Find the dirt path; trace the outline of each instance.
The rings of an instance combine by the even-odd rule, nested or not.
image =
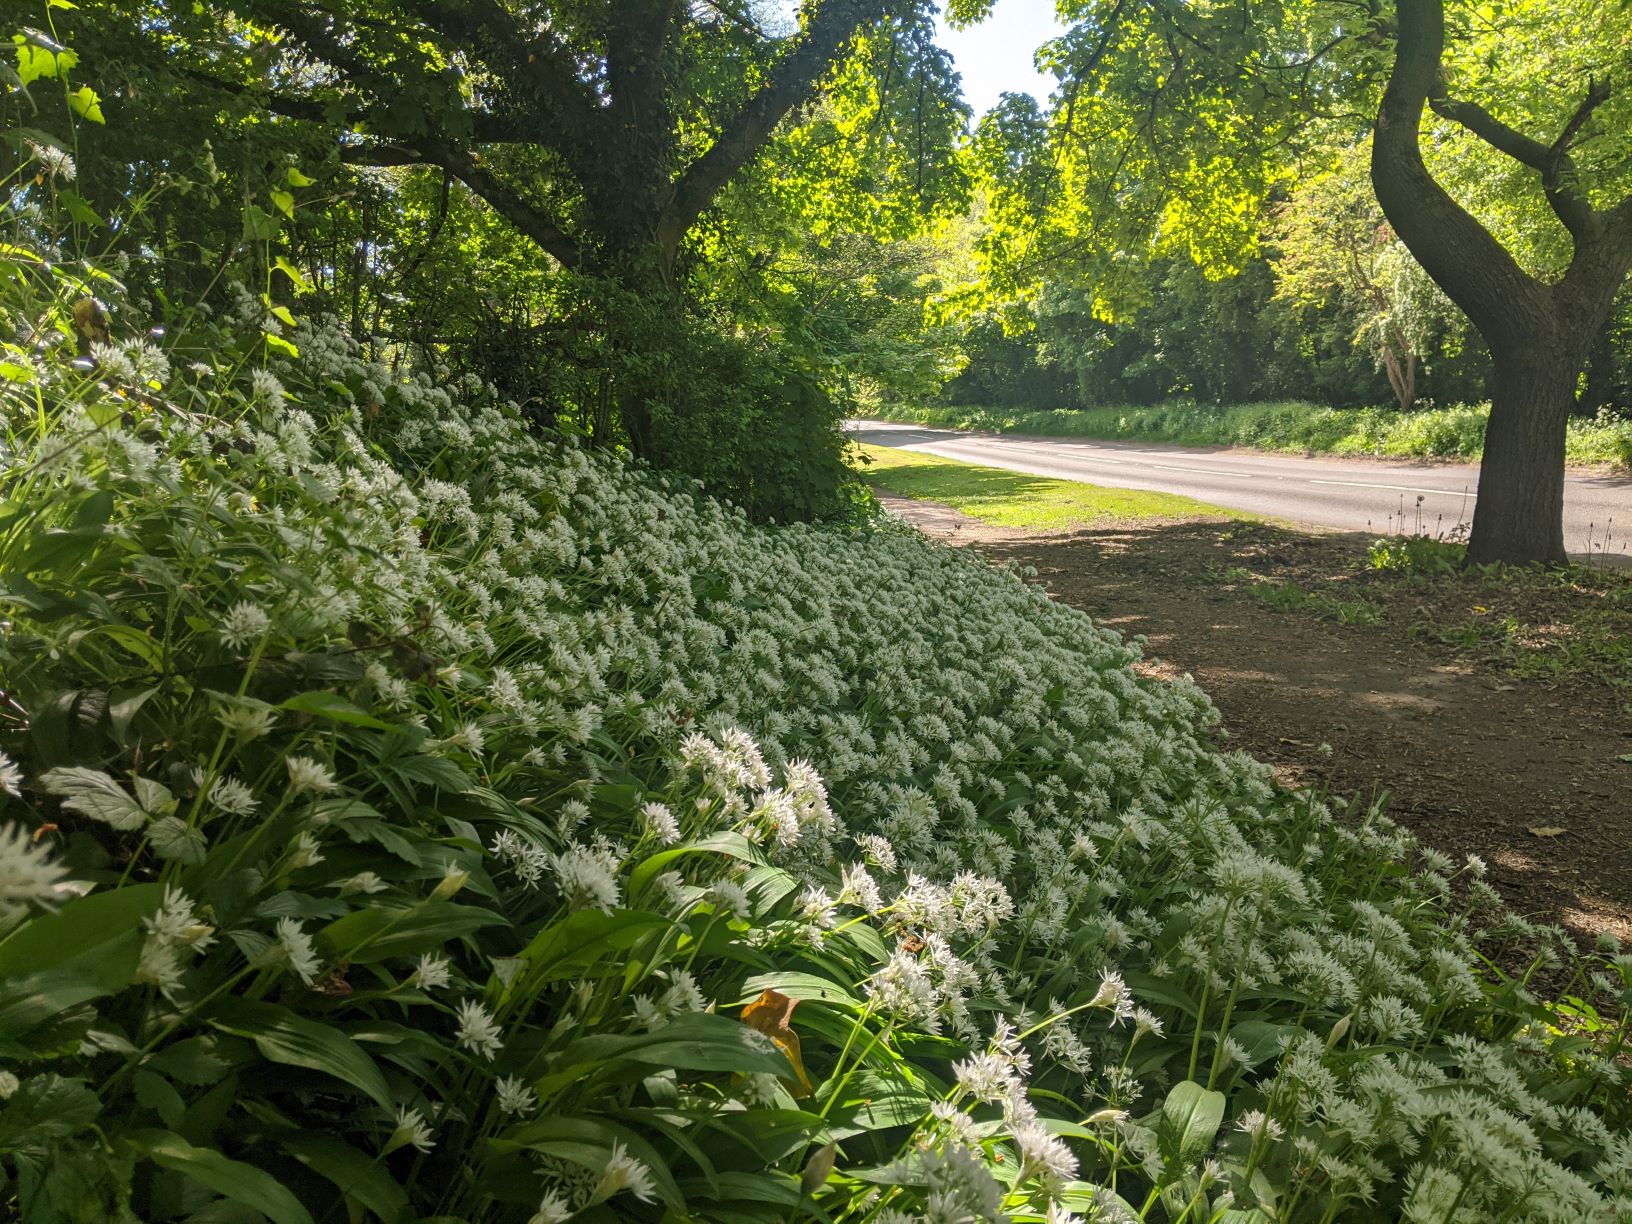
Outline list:
[[[1478,854],[1489,864],[1489,879],[1520,912],[1563,924],[1586,939],[1606,929],[1632,942],[1632,767],[1616,758],[1632,751],[1632,722],[1607,689],[1589,683],[1522,680],[1386,625],[1341,624],[1270,607],[1256,595],[1208,579],[1244,561],[1297,573],[1353,561],[1355,539],[1257,528],[1244,535],[1229,524],[1179,523],[1040,536],[988,526],[946,507],[880,494],[890,510],[934,536],[1033,566],[1051,594],[1127,634],[1146,634],[1151,669],[1164,674],[1191,673],[1222,711],[1230,743],[1273,765],[1286,781],[1366,797],[1388,790],[1390,814],[1450,855]]]

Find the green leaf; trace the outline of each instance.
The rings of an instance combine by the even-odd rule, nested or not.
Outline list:
[[[143,938],[140,930],[126,930],[119,937],[44,968],[0,983],[0,1040],[15,1039],[62,1012],[123,989],[132,981],[139,961]]]
[[[394,729],[394,725],[372,715],[335,693],[328,691],[312,691],[299,694],[284,701],[278,708],[336,722],[387,730]]]
[[[295,198],[291,193],[279,190],[274,190],[269,193],[271,202],[277,210],[292,219]]]
[[[69,215],[74,221],[94,227],[103,227],[103,221],[85,198],[72,190],[63,188],[58,190],[58,198]]]
[[[289,167],[286,173],[286,180],[291,187],[301,188],[312,186],[316,180],[305,175],[297,167]]]
[[[242,236],[245,241],[254,242],[267,242],[276,237],[280,230],[281,223],[275,215],[267,212],[256,205],[248,204],[244,211]]]
[[[280,336],[269,332],[263,333],[266,344],[271,348],[291,358],[299,358],[299,350],[296,345]]]
[[[270,313],[281,322],[290,327],[297,327],[297,321],[295,317],[287,307],[282,305],[275,305],[270,308]]]
[[[107,824],[118,831],[131,831],[141,828],[151,815],[110,776],[99,770],[72,766],[53,769],[41,776],[40,781],[48,792],[63,798],[62,808]]]
[[[293,283],[294,291],[298,294],[310,292],[312,287],[308,279],[302,271],[289,262],[286,257],[279,255],[273,261],[273,268],[283,273]]]
[[[74,112],[84,119],[99,124],[106,123],[100,107],[100,97],[90,86],[82,86],[67,95],[69,103]]]
[[[598,1173],[603,1169],[615,1143],[622,1143],[630,1155],[645,1165],[650,1173],[658,1195],[672,1212],[684,1216],[686,1204],[666,1163],[655,1149],[637,1132],[599,1117],[551,1116],[518,1125],[491,1142],[493,1149],[499,1152],[527,1148],[570,1161]]]
[[[673,921],[658,914],[629,910],[618,910],[610,914],[597,910],[580,910],[542,929],[521,953],[532,969],[528,980],[534,985],[580,975],[604,956],[625,951],[651,931],[671,926]]]
[[[33,918],[0,943],[0,980],[56,966],[86,951],[97,948],[139,929],[140,921],[156,911],[162,899],[162,887],[157,884],[139,884],[93,894],[68,903],[59,912]]]
[[[1216,1136],[1224,1115],[1226,1099],[1222,1093],[1210,1090],[1193,1081],[1187,1080],[1173,1086],[1163,1104],[1157,1128],[1158,1149],[1170,1170],[1176,1171],[1192,1167],[1204,1159]]]
[[[391,957],[413,955],[436,950],[449,941],[489,926],[505,925],[510,921],[505,915],[484,908],[447,902],[424,902],[414,906],[376,905],[347,914],[322,929],[316,937],[319,946],[335,957],[361,964],[371,964]]]
[[[722,832],[653,855],[634,868],[629,878],[628,895],[632,898],[638,897],[653,879],[682,857],[699,853],[717,853],[756,865],[763,864],[763,857],[756,847],[739,833]]]
[[[272,1062],[319,1071],[356,1087],[385,1110],[396,1108],[382,1073],[361,1046],[334,1027],[297,1016],[282,1006],[229,998],[215,1005],[208,1018],[221,1031],[252,1039],[263,1056]]]
[[[159,1166],[176,1171],[223,1196],[258,1211],[276,1224],[314,1224],[311,1215],[285,1186],[269,1173],[252,1165],[230,1159],[212,1149],[193,1146],[180,1136],[166,1130],[133,1130],[125,1139]]]
[[[383,1221],[393,1224],[408,1207],[408,1196],[386,1167],[373,1158],[337,1138],[309,1131],[282,1134],[279,1138],[281,1145],[297,1159],[336,1185],[344,1195],[366,1208]]]

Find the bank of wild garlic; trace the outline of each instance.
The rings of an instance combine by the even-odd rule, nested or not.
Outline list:
[[[1632,961],[1600,948],[1584,957],[1502,908],[1476,860],[1453,865],[1371,810],[1335,813],[1209,737],[1215,713],[1195,686],[1137,677],[1135,648],[1020,579],[891,527],[763,526],[639,466],[536,435],[481,386],[395,376],[326,326],[299,329],[300,361],[252,371],[229,362],[227,323],[70,365],[69,286],[37,270],[8,288],[10,314],[58,319],[55,343],[8,346],[0,542],[0,1098],[0,1197],[25,1219],[741,1220],[1600,1221],[1632,1218],[1623,1015]],[[1550,1007],[1491,962],[1570,980],[1570,1011]]]

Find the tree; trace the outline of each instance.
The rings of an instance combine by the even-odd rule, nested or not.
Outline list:
[[[1597,184],[1576,165],[1574,152],[1591,134],[1595,115],[1612,94],[1608,77],[1569,83],[1580,89],[1580,99],[1550,144],[1526,135],[1478,104],[1449,96],[1444,78],[1445,26],[1443,0],[1398,0],[1398,43],[1394,65],[1377,113],[1371,173],[1379,202],[1402,241],[1484,336],[1492,352],[1495,380],[1469,548],[1470,562],[1565,562],[1562,523],[1565,432],[1578,381],[1596,336],[1608,321],[1616,294],[1632,265],[1632,192],[1602,207]],[[1570,258],[1562,277],[1551,281],[1526,270],[1477,218],[1446,191],[1424,161],[1420,140],[1425,108],[1458,125],[1538,177],[1550,209],[1570,237]]]
[[[1300,307],[1322,307],[1336,299],[1351,321],[1353,345],[1369,352],[1385,373],[1400,410],[1410,411],[1418,395],[1420,365],[1433,352],[1441,335],[1458,327],[1457,312],[1390,229],[1377,204],[1366,169],[1370,151],[1363,145],[1342,150],[1330,172],[1313,174],[1300,183],[1278,214],[1276,274],[1278,296]]]
[[[649,309],[608,308],[608,335],[631,318],[678,313],[685,243],[722,192],[825,91],[867,108],[857,140],[916,170],[889,183],[932,195],[945,179],[965,114],[949,59],[933,42],[932,6],[925,0],[805,0],[791,23],[776,4],[663,0],[231,0],[219,7],[151,0],[136,12],[116,4],[107,22],[133,51],[186,82],[177,104],[209,111],[225,96],[258,105],[273,121],[325,132],[341,161],[355,167],[421,167],[468,190],[562,269],[654,301]],[[628,375],[617,392],[630,444],[649,451],[652,387]],[[620,341],[632,353],[652,339],[631,334]]]
[[[987,117],[977,147],[999,223],[986,247],[997,291],[1025,296],[1045,276],[1075,275],[1094,287],[1096,315],[1135,309],[1149,261],[1183,250],[1214,273],[1225,273],[1256,251],[1258,212],[1312,152],[1376,128],[1371,175],[1379,202],[1395,234],[1486,340],[1494,359],[1493,406],[1469,556],[1473,560],[1562,562],[1563,435],[1578,376],[1632,257],[1632,106],[1614,85],[1625,70],[1624,35],[1611,5],[1582,6],[1563,0],[1522,0],[1458,8],[1459,35],[1447,45],[1442,0],[1313,0],[1304,4],[1187,5],[1133,0],[1072,0],[1070,32],[1042,52],[1062,82],[1046,117],[1011,107]],[[1430,170],[1421,145],[1421,123],[1429,107],[1439,121]],[[1556,134],[1550,143],[1525,135],[1515,123]],[[1463,101],[1473,87],[1486,101]]]

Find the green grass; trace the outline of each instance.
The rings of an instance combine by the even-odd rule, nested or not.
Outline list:
[[[1172,494],[1107,487],[969,464],[929,454],[863,444],[858,448],[871,462],[861,470],[869,483],[911,498],[942,503],[989,524],[1035,530],[1061,530],[1093,525],[1134,523],[1180,519],[1252,519],[1256,516]]]
[[[881,407],[871,414],[881,419],[925,425],[1035,435],[1166,442],[1195,446],[1236,446],[1290,453],[1477,459],[1482,449],[1488,405],[1456,406],[1403,413],[1383,408],[1335,409],[1297,400],[1227,406],[1205,406],[1182,402],[1145,407],[1111,407],[1028,411],[942,405]],[[1570,420],[1566,451],[1569,463],[1607,463],[1632,467],[1632,421],[1604,417]]]

